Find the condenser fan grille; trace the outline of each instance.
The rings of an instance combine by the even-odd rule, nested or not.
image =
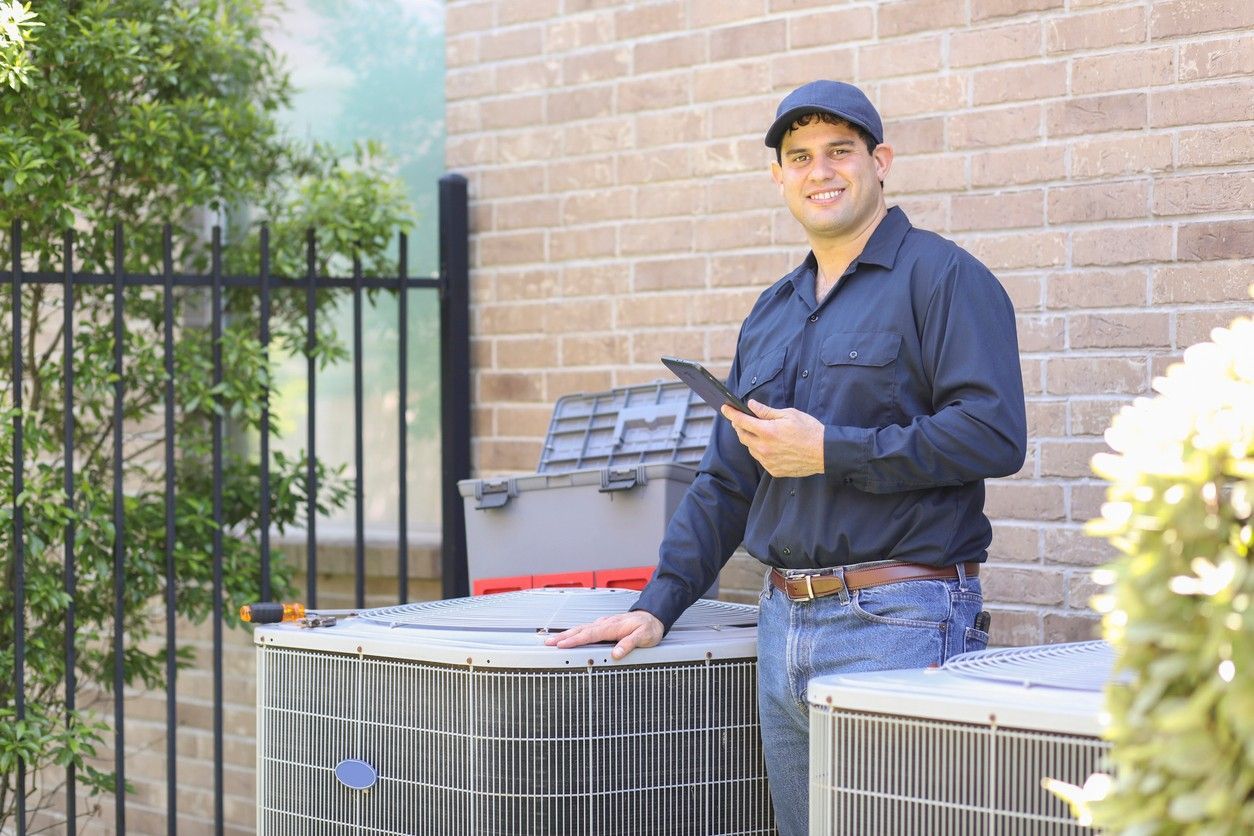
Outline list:
[[[945,669],[959,675],[980,679],[1030,687],[1044,687],[1093,692],[1099,692],[1110,682],[1114,656],[1113,647],[1104,641],[1085,642],[1002,649],[961,655],[946,662]]]
[[[267,646],[259,652],[259,831],[264,834],[641,834],[773,834],[756,714],[756,664],[751,660],[709,660],[675,664],[556,671],[493,670]],[[360,759],[377,770],[378,782],[365,793],[337,783],[333,769],[345,758]]]

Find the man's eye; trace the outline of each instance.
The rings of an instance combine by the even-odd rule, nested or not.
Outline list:
[[[808,161],[809,157],[805,155],[799,155],[792,158],[795,165],[796,164],[803,164]]]

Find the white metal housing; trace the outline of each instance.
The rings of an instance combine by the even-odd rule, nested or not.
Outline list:
[[[373,610],[323,629],[280,625],[258,627],[258,831],[262,834],[693,834],[774,833],[756,713],[756,607],[707,601],[694,604],[659,647],[637,650],[618,663],[609,656],[609,644],[564,651],[542,645],[550,632],[628,608],[637,592],[554,588]]]
[[[1036,836],[1085,833],[1062,802],[1040,786],[1045,776],[1080,785],[1101,767],[1108,744],[1100,740],[1103,685],[1109,679],[1113,653],[1102,641],[967,653],[938,668],[819,677],[810,683],[807,697],[811,706],[810,782],[810,834],[905,836],[961,835]]]

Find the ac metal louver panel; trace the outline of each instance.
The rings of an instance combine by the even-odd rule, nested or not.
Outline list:
[[[940,669],[856,674],[812,680],[808,695],[811,706],[810,801],[811,835],[930,836],[941,833],[968,836],[1079,836],[1093,832],[1078,825],[1065,804],[1040,786],[1044,777],[1082,785],[1090,774],[1103,770],[1108,744],[1100,739],[1101,686],[1110,676],[1112,653],[1101,641],[963,654]]]
[[[282,626],[258,628],[258,831],[263,834],[643,834],[773,834],[756,714],[755,628],[727,626],[754,622],[754,608],[709,602],[721,619],[699,609],[689,627],[674,631],[660,647],[636,651],[623,663],[608,658],[608,647],[562,651],[545,647],[535,629],[569,606],[582,616],[600,600],[600,615],[624,610],[636,594],[612,591],[550,590],[495,596],[509,617],[492,616],[488,598],[464,599],[483,616],[479,632],[449,614],[459,609],[448,601],[379,613],[320,630]],[[336,779],[336,766],[349,759],[366,764],[377,778],[368,790],[353,789]],[[432,615],[432,624],[423,626],[423,607]]]

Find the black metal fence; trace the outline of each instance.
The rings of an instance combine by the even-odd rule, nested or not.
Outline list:
[[[317,322],[316,293],[330,288],[352,293],[354,410],[355,607],[365,606],[365,576],[362,304],[365,291],[379,290],[397,293],[399,348],[397,389],[400,403],[397,545],[398,602],[409,600],[406,440],[409,328],[406,293],[417,290],[438,292],[440,303],[442,554],[442,587],[445,598],[468,594],[463,507],[456,485],[470,471],[470,431],[467,190],[464,177],[447,174],[439,183],[439,278],[409,278],[407,240],[401,235],[397,276],[365,279],[358,259],[349,278],[318,276],[316,234],[310,230],[307,241],[307,274],[303,281],[272,282],[268,234],[263,228],[260,248],[261,268],[257,276],[223,276],[221,234],[215,227],[211,247],[212,266],[208,275],[174,275],[170,228],[165,229],[162,275],[126,274],[124,229],[115,230],[112,275],[75,273],[73,265],[73,235],[65,233],[63,270],[59,273],[23,272],[21,223],[14,223],[11,236],[13,509],[11,569],[14,630],[14,716],[20,725],[26,717],[26,570],[24,489],[23,338],[22,287],[34,284],[63,286],[64,490],[68,509],[75,503],[74,298],[78,286],[103,285],[112,287],[113,369],[112,453],[114,622],[123,625],[127,546],[123,483],[125,327],[124,289],[139,286],[161,287],[164,301],[163,361],[165,373],[164,422],[166,575],[165,579],[167,812],[170,834],[177,833],[176,717],[176,578],[174,548],[178,527],[175,511],[174,295],[176,288],[206,288],[210,295],[214,386],[222,385],[223,291],[227,288],[245,288],[259,293],[261,346],[269,352],[272,292],[304,292],[307,340],[306,604],[317,606],[317,559],[316,382],[314,348]],[[214,782],[214,820],[218,834],[224,830],[223,749],[223,535],[222,514],[224,419],[217,413],[212,419],[213,587],[212,615]],[[126,832],[126,769],[123,702],[125,634],[118,628],[113,637],[115,831]],[[260,572],[262,601],[271,597],[269,389],[264,391],[260,437]],[[75,710],[75,607],[76,583],[74,522],[70,513],[64,531],[64,591],[69,601],[65,620],[66,708]],[[16,764],[16,834],[27,833],[27,763],[19,757]],[[70,833],[76,820],[76,777],[73,765],[66,770],[65,811]]]

